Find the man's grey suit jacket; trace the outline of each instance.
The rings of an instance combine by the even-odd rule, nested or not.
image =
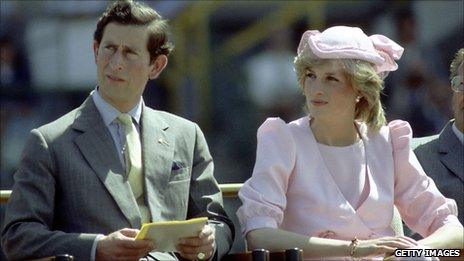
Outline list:
[[[98,234],[107,234],[125,227],[140,229],[141,220],[139,211],[110,133],[103,121],[90,96],[81,106],[55,121],[32,131],[24,151],[20,165],[14,176],[15,182],[12,194],[6,208],[6,214],[1,237],[4,250],[9,259],[27,259],[66,253],[73,255],[77,261],[90,259],[92,244]],[[217,247],[216,258],[220,259],[229,249],[233,240],[233,225],[223,210],[221,193],[213,176],[213,162],[205,139],[199,127],[194,123],[171,114],[154,110],[144,106],[142,110],[141,123],[141,133],[145,187],[145,198],[154,221],[165,220],[182,220],[206,215],[215,226]]]
[[[427,175],[433,179],[440,191],[444,196],[455,200],[458,207],[458,217],[461,223],[463,223],[464,211],[464,147],[453,132],[452,127],[453,119],[444,128],[439,135],[428,137],[414,139],[413,147],[415,147],[414,152]]]

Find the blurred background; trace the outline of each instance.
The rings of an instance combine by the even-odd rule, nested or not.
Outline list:
[[[156,109],[168,111],[197,122],[204,132],[215,162],[215,175],[220,183],[242,182],[251,176],[255,156],[257,127],[268,117],[279,117],[288,122],[303,115],[304,100],[298,88],[292,65],[301,34],[308,29],[317,29],[321,31],[330,26],[339,25],[359,26],[368,34],[384,34],[406,48],[397,72],[391,73],[387,79],[383,98],[388,120],[400,118],[410,122],[416,137],[436,134],[452,116],[448,75],[449,64],[454,54],[464,43],[463,1],[322,1],[144,1],[168,19],[171,27],[171,39],[175,46],[167,67],[159,79],[149,82],[144,95],[145,104]],[[24,144],[30,130],[55,119],[81,104],[96,84],[96,68],[91,47],[97,19],[110,1],[17,1],[1,0],[0,5],[0,46],[1,50],[0,105],[0,136],[1,146],[0,189],[10,189],[13,182],[13,174],[18,165]],[[0,205],[0,224],[3,219],[4,205]]]

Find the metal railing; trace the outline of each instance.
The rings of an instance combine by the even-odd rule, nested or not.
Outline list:
[[[226,184],[219,184],[219,187],[223,195],[223,197],[237,197],[238,192],[242,186],[244,184],[240,183],[230,183]],[[10,197],[10,196],[12,192],[11,190],[0,190],[0,204],[6,203]]]

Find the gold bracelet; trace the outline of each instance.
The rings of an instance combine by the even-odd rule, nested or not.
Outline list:
[[[359,242],[357,238],[358,237],[354,237],[351,241],[351,244],[349,245],[350,249],[350,254],[351,258],[356,258],[354,257],[356,248]]]

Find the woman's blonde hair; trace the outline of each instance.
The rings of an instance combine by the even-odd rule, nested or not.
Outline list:
[[[356,59],[336,59],[332,60],[320,59],[311,54],[302,52],[297,56],[295,57],[294,66],[298,82],[301,89],[303,90],[306,73],[307,69],[316,66],[320,65],[328,61],[336,61],[343,69],[353,88],[361,97],[355,108],[355,119],[365,122],[371,129],[378,130],[386,123],[385,113],[381,103],[380,96],[383,89],[384,83],[381,77],[376,72],[372,64],[368,62]]]

